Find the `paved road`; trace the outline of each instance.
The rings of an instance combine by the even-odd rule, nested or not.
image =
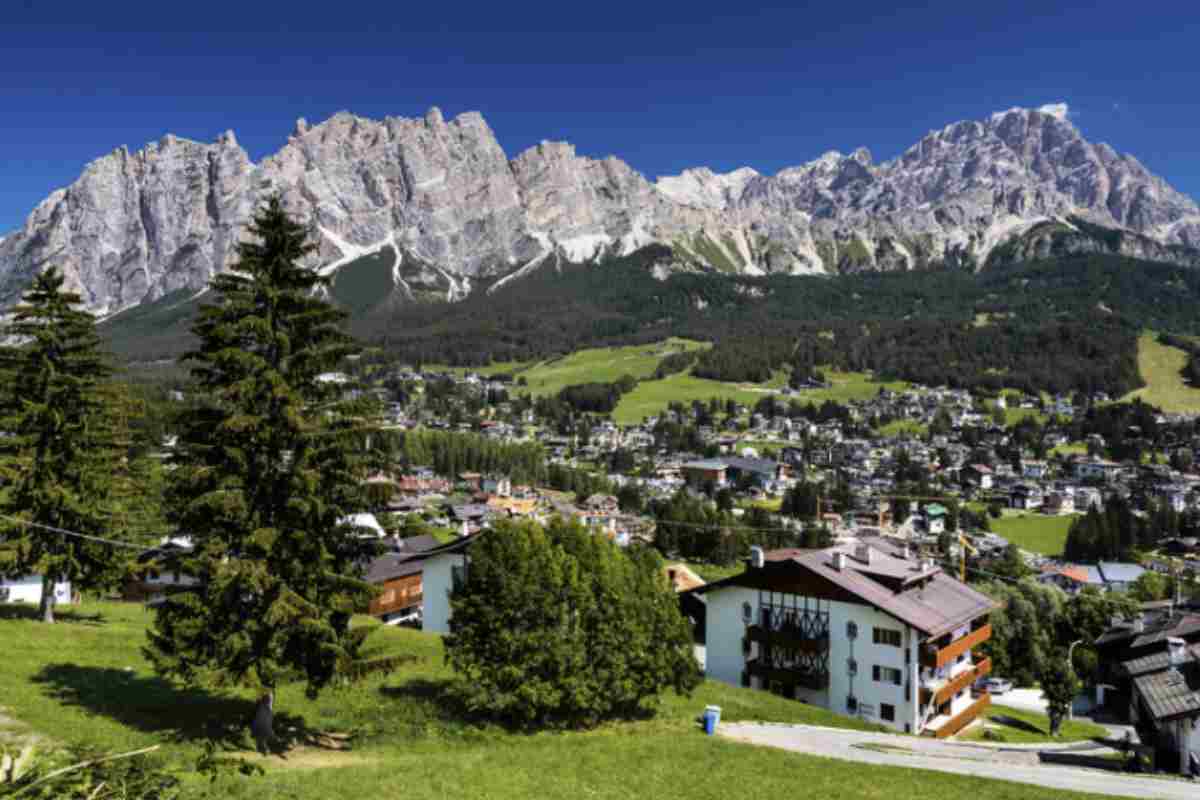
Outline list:
[[[1100,770],[1042,764],[1035,751],[988,749],[961,743],[942,742],[931,738],[837,730],[812,726],[740,723],[720,723],[719,734],[738,741],[774,747],[810,755],[881,765],[926,769],[969,776],[991,778],[1051,788],[1130,798],[1165,800],[1198,800],[1200,787],[1190,782],[1168,778],[1141,777]]]

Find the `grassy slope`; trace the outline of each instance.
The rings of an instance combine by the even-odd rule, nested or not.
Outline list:
[[[688,373],[677,374],[658,381],[643,381],[634,391],[623,397],[614,414],[614,419],[621,424],[636,423],[663,410],[673,401],[689,403],[695,400],[708,400],[713,397],[732,399],[742,404],[753,405],[764,396],[765,390],[782,388],[786,383],[786,376],[781,371],[769,382],[761,386],[729,383],[698,378]],[[826,371],[826,378],[832,385],[828,388],[802,391],[796,398],[801,402],[821,404],[827,400],[842,402],[867,399],[877,394],[880,388],[902,390],[908,386],[902,382],[876,382],[863,373],[850,373]]]
[[[1182,350],[1164,345],[1157,341],[1156,335],[1148,332],[1143,334],[1138,340],[1138,355],[1139,369],[1147,386],[1125,396],[1122,400],[1131,400],[1136,397],[1161,408],[1168,413],[1200,413],[1200,388],[1194,388],[1185,383],[1180,373],[1187,361],[1187,354]]]
[[[540,362],[518,372],[526,380],[529,392],[537,396],[557,394],[564,386],[593,382],[612,382],[627,374],[640,379],[652,376],[660,361],[669,354],[689,350],[706,349],[710,344],[673,338],[659,343],[624,347],[585,349],[561,358]]]
[[[1007,511],[1002,518],[989,520],[992,531],[1024,549],[1046,555],[1056,555],[1061,554],[1069,528],[1075,517],[1071,516],[1051,516],[1032,513]]]
[[[1084,741],[1100,738],[1107,738],[1108,732],[1104,727],[1085,720],[1063,721],[1058,737],[1049,737],[1049,720],[1047,715],[995,704],[986,711],[987,723],[1003,738],[995,740],[1017,744],[1062,743]],[[986,741],[983,727],[976,727],[960,738],[967,741]]]
[[[197,778],[191,788],[222,798],[439,797],[572,798],[728,797],[731,785],[748,796],[791,795],[801,785],[805,796],[824,798],[920,798],[970,793],[977,800],[1029,797],[1028,786],[904,769],[875,767],[803,756],[707,738],[698,729],[694,717],[707,703],[722,705],[724,720],[750,719],[857,727],[855,721],[764,693],[706,682],[691,699],[668,697],[654,720],[608,725],[594,732],[521,735],[460,722],[438,698],[447,677],[439,637],[381,626],[368,643],[380,653],[408,653],[416,659],[390,676],[371,678],[350,689],[328,690],[317,700],[306,700],[299,686],[286,686],[277,693],[277,731],[292,723],[314,731],[355,733],[349,753],[306,746],[265,761],[266,776],[255,778],[226,776],[211,788]],[[0,693],[6,713],[35,730],[62,742],[79,741],[108,751],[162,743],[167,760],[189,766],[200,750],[204,731],[243,724],[251,709],[248,693],[218,697],[175,689],[153,677],[139,651],[150,616],[136,605],[92,604],[64,614],[68,622],[44,627],[15,608],[0,609],[0,637],[9,653],[0,663]],[[1039,790],[1039,798],[1084,797]]]

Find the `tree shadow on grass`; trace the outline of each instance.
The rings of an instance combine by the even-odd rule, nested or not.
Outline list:
[[[60,606],[56,606],[54,611],[55,623],[79,624],[99,626],[107,623],[102,613],[85,614],[77,610]],[[38,606],[26,603],[0,604],[0,620],[41,621],[42,617]]]
[[[202,689],[179,687],[155,676],[144,676],[117,668],[92,667],[62,663],[46,665],[32,680],[45,686],[46,693],[64,705],[82,708],[91,713],[106,716],[127,727],[146,733],[160,734],[173,743],[211,741],[226,750],[255,749],[248,730],[256,705],[248,699],[211,693]],[[281,755],[291,748],[302,745],[339,750],[339,746],[329,744],[329,736],[308,726],[301,716],[278,712],[274,716],[275,741],[271,752]]]
[[[413,678],[395,686],[383,686],[378,690],[382,696],[407,706],[407,714],[415,720],[433,721],[461,733],[473,732],[480,734],[499,730],[514,734],[530,734],[549,729],[562,730],[586,729],[605,722],[629,722],[649,719],[655,717],[655,710],[648,708],[630,709],[602,720],[593,720],[587,723],[552,717],[533,722],[519,721],[478,708],[472,709],[464,701],[459,681],[452,679]]]
[[[1005,715],[993,715],[988,718],[989,722],[1006,727],[1037,735],[1047,735],[1048,732],[1026,721]]]

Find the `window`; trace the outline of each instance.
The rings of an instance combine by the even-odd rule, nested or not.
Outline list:
[[[857,675],[858,668],[857,661],[851,657],[847,662],[848,672],[849,676],[853,676]]]
[[[895,709],[894,705],[884,703],[880,705],[880,716],[883,721],[894,722],[895,718]]]
[[[465,565],[453,565],[451,569],[452,585],[454,591],[460,591],[465,584],[466,576],[466,569]]]
[[[846,706],[848,711],[852,713],[857,712],[858,708],[858,703],[857,698],[850,694],[847,699]]]
[[[902,647],[902,633],[898,630],[875,627],[873,630],[873,640],[875,645],[886,645],[898,647]]]
[[[752,620],[753,613],[751,604],[748,602],[744,602],[742,608],[743,621],[748,625]]]
[[[875,665],[873,668],[873,680],[877,682],[892,683],[896,685],[901,685],[902,681],[902,674],[901,670],[889,667]]]
[[[853,621],[849,621],[847,624],[847,638],[852,640],[857,638],[858,632],[858,628],[857,624]]]

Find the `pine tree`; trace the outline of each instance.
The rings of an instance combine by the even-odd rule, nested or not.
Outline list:
[[[108,492],[109,448],[101,389],[111,370],[101,351],[93,315],[78,308],[82,298],[64,289],[65,278],[54,268],[38,275],[2,333],[15,343],[0,349],[0,364],[6,389],[0,402],[0,429],[10,435],[0,438],[0,477],[6,485],[0,500],[0,513],[42,525],[93,535],[107,534],[105,503]],[[75,589],[97,588],[114,580],[114,560],[110,546],[36,527],[12,525],[5,520],[1,539],[9,545],[13,559],[9,570],[42,575],[41,619],[54,623],[55,585],[68,580]]]
[[[169,516],[180,534],[193,543],[173,567],[200,580],[199,589],[172,595],[159,607],[146,652],[160,674],[193,683],[248,685],[270,692],[289,675],[303,675],[313,696],[352,658],[360,638],[350,635],[350,617],[369,601],[370,589],[359,576],[376,547],[347,518],[366,507],[365,478],[377,464],[368,451],[377,419],[375,405],[340,378],[329,375],[360,349],[340,327],[345,315],[317,295],[330,281],[300,264],[313,250],[302,227],[288,217],[276,197],[253,218],[252,241],[238,245],[239,262],[210,283],[218,302],[203,306],[193,329],[200,347],[189,354],[195,393],[206,401],[182,417],[168,493]]]

